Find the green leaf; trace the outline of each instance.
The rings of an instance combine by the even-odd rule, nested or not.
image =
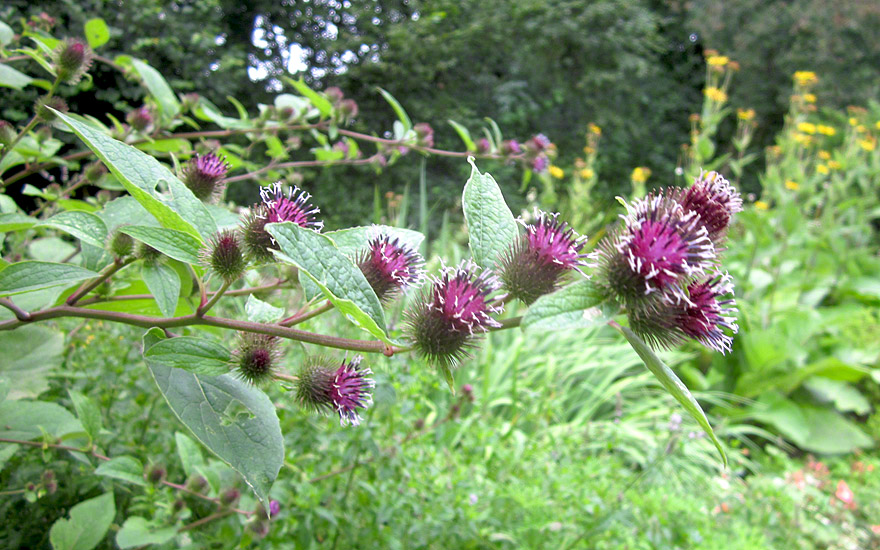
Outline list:
[[[483,268],[492,268],[497,260],[513,243],[519,234],[516,222],[504,199],[499,187],[490,174],[481,174],[475,164],[473,157],[469,157],[468,161],[472,166],[472,173],[464,188],[462,204],[469,236],[469,246],[475,262]]]
[[[396,99],[388,92],[380,87],[377,87],[377,89],[384,99],[389,103],[396,114],[400,122],[402,123],[404,132],[409,131],[413,126],[410,118],[404,109]]]
[[[58,117],[72,129],[77,135],[98,157],[132,196],[164,227],[190,234],[197,238],[208,239],[216,232],[216,226],[206,208],[167,168],[152,157],[128,145],[111,138],[98,130],[68,115],[56,112]],[[161,180],[169,186],[172,196],[171,200],[159,193],[156,187]]]
[[[205,462],[199,446],[191,438],[180,432],[175,432],[175,438],[177,449],[184,471],[187,476],[191,475],[196,471],[197,467],[204,466]]]
[[[106,477],[117,479],[141,486],[146,486],[147,484],[144,478],[144,466],[138,459],[130,456],[121,456],[113,458],[109,461],[101,463],[95,470],[95,474]]]
[[[451,119],[447,121],[456,131],[465,146],[467,151],[476,151],[476,145],[470,135],[469,131],[462,125]]]
[[[9,44],[13,41],[15,34],[12,28],[5,23],[0,20],[0,47],[5,46]]]
[[[340,251],[347,256],[351,257],[367,247],[369,240],[379,235],[386,235],[392,238],[396,238],[417,252],[425,238],[422,233],[412,230],[382,225],[374,225],[372,226],[358,226],[329,232],[324,234],[332,239]]]
[[[42,437],[44,432],[56,437],[84,431],[82,424],[68,411],[57,404],[39,401],[7,401],[0,402],[0,437],[12,439],[29,440]]]
[[[98,247],[103,247],[107,238],[107,229],[102,219],[96,215],[82,211],[68,211],[58,213],[40,224],[36,227],[52,227],[68,233],[86,243]]]
[[[858,449],[873,447],[875,442],[854,423],[832,410],[810,405],[800,405],[806,422],[810,429],[809,433],[804,441],[795,441],[799,447],[811,452],[829,454],[841,454],[854,452]]]
[[[191,153],[192,147],[190,141],[180,138],[170,138],[166,139],[162,139],[136,144],[136,148],[143,151],[156,152]]]
[[[0,87],[6,87],[20,90],[34,81],[34,79],[23,73],[13,68],[7,64],[0,63]]]
[[[579,280],[552,293],[538,298],[529,308],[522,320],[521,327],[525,330],[560,330],[574,328],[583,328],[603,324],[610,320],[619,309],[617,305],[606,299],[590,280]]]
[[[274,405],[264,393],[229,375],[206,377],[162,365],[147,358],[147,363],[160,390],[174,413],[201,443],[242,475],[264,505],[268,505],[268,492],[282,465],[284,457],[283,438]],[[151,342],[155,342],[160,333],[149,331],[144,337],[144,347],[149,352]]]
[[[119,231],[141,241],[168,256],[186,263],[193,264],[200,263],[199,253],[202,245],[201,241],[189,234],[171,229],[161,227],[143,226],[124,226],[119,228]]]
[[[50,532],[50,541],[54,550],[90,550],[96,547],[104,537],[114,519],[116,511],[113,494],[112,492],[79,503],[70,509],[70,519],[60,518],[52,526]]]
[[[858,415],[865,415],[870,412],[871,406],[868,400],[855,388],[845,382],[822,377],[814,377],[809,379],[804,383],[804,387],[823,402],[832,403],[839,412],[852,412]]]
[[[308,99],[315,108],[317,108],[322,118],[329,116],[333,110],[333,106],[327,99],[310,88],[308,86],[303,79],[295,80],[285,77],[283,79],[294,87],[300,94]]]
[[[109,29],[104,20],[99,18],[95,18],[87,21],[84,26],[84,33],[89,45],[92,49],[96,49],[107,43],[110,38],[110,34]]]
[[[359,268],[337,248],[334,242],[328,237],[290,222],[266,224],[266,230],[274,237],[282,252],[273,251],[279,259],[295,266],[307,274],[321,289],[324,294],[336,307],[354,323],[384,341],[390,343],[387,337],[384,312],[377,296]]]
[[[144,353],[150,363],[181,369],[197,374],[209,376],[215,376],[229,372],[230,368],[231,354],[227,348],[213,341],[194,337],[183,336],[159,341]]]
[[[280,319],[284,314],[285,310],[282,308],[278,308],[260,300],[253,295],[249,295],[245,305],[246,312],[248,320],[252,322],[263,323],[274,323]]]
[[[144,84],[155,99],[164,115],[170,119],[177,115],[180,111],[180,105],[173,91],[163,76],[155,69],[146,63],[138,59],[132,59],[132,65],[143,80]]]
[[[102,427],[102,420],[100,411],[94,401],[80,392],[68,389],[69,396],[72,402],[78,418],[82,424],[86,432],[93,441],[97,438]]]
[[[164,544],[172,540],[177,534],[175,527],[159,527],[151,523],[142,517],[134,516],[126,519],[116,536],[116,542],[120,549],[124,549],[157,544]]]
[[[0,363],[0,378],[11,382],[8,399],[19,399],[25,397],[35,397],[48,388],[47,375],[62,363],[64,348],[64,334],[46,327],[38,325],[29,325],[20,327],[13,331],[0,332],[0,348],[4,357]]]
[[[647,367],[669,393],[674,397],[697,422],[710,438],[721,456],[724,466],[727,467],[727,458],[724,450],[699,404],[687,388],[670,368],[666,366],[647,344],[627,327],[615,326],[622,333]]]
[[[177,308],[178,300],[180,293],[181,282],[178,273],[173,269],[165,265],[159,264],[154,265],[144,265],[142,269],[142,277],[148,288],[155,298],[157,304],[162,315],[166,317],[173,317]]]
[[[37,220],[23,214],[15,213],[5,213],[0,215],[0,233],[2,233],[24,229],[31,227],[37,223]]]
[[[778,392],[768,392],[758,398],[748,409],[751,417],[758,421],[772,426],[786,438],[796,443],[806,441],[809,435],[810,427],[807,423],[806,418],[800,407]]]
[[[75,265],[37,261],[25,261],[9,265],[0,272],[0,296],[8,296],[34,290],[66,284],[91,278],[99,274]]]

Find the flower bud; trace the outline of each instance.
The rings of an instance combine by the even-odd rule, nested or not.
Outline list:
[[[163,256],[161,252],[141,241],[137,241],[134,248],[134,256],[142,261],[147,265],[155,265],[160,261]]]
[[[338,87],[330,87],[325,90],[324,93],[328,100],[334,105],[336,105],[343,100],[344,94],[342,90]]]
[[[302,408],[318,412],[336,411],[343,426],[350,424],[356,427],[360,422],[359,409],[367,409],[372,403],[372,390],[375,385],[372,379],[367,376],[373,373],[369,368],[361,367],[361,356],[355,356],[349,363],[343,361],[337,365],[329,360],[318,357],[307,358],[301,366],[296,383],[296,398]]]
[[[368,244],[368,248],[357,256],[355,261],[379,299],[384,302],[390,301],[402,292],[408,287],[419,284],[423,276],[424,259],[407,244],[383,234],[371,239]]]
[[[346,99],[339,102],[338,109],[342,119],[345,121],[350,121],[356,117],[359,111],[357,103],[351,99]]]
[[[512,297],[522,300],[525,304],[531,304],[539,297],[555,290],[566,273],[586,265],[583,259],[587,256],[580,254],[585,238],[579,236],[564,222],[558,221],[557,215],[552,215],[536,210],[536,224],[525,224],[526,234],[519,237],[502,257],[500,264],[500,277],[504,287]]]
[[[280,502],[276,500],[270,500],[269,515],[273,518],[279,514],[281,509]]]
[[[146,106],[142,106],[129,112],[126,116],[126,121],[137,131],[146,133],[148,130],[152,129],[154,118],[151,109]]]
[[[520,154],[522,152],[522,148],[519,143],[515,140],[507,140],[502,143],[501,150],[502,153],[507,156]]]
[[[108,247],[111,254],[116,258],[124,258],[133,254],[135,247],[135,242],[133,238],[127,234],[121,232],[117,229],[110,238]]]
[[[173,502],[172,507],[172,513],[179,513],[186,507],[186,503],[181,499],[177,499]]]
[[[158,484],[162,482],[165,478],[166,472],[165,468],[159,465],[152,465],[147,468],[146,476],[148,481],[153,484]]]
[[[209,153],[205,155],[195,155],[182,170],[181,178],[183,182],[193,193],[196,197],[203,201],[214,201],[222,195],[224,187],[222,181],[227,173],[228,165],[225,159]]]
[[[83,175],[88,182],[93,184],[99,181],[99,180],[107,171],[106,167],[100,161],[96,161],[87,165],[83,171]]]
[[[11,144],[15,139],[17,135],[16,129],[12,124],[5,120],[0,120],[0,145],[7,146]]]
[[[476,146],[476,153],[483,155],[487,154],[491,152],[491,145],[490,141],[486,138],[482,138],[477,141]]]
[[[418,353],[428,361],[448,370],[468,355],[467,349],[474,346],[478,335],[501,325],[490,316],[503,310],[498,299],[489,297],[499,286],[498,279],[487,269],[476,275],[478,267],[468,260],[455,268],[444,268],[439,278],[432,277],[432,285],[421,294],[411,309],[406,312],[407,322],[406,330]]]
[[[187,479],[185,486],[188,490],[199,494],[204,494],[209,485],[207,479],[200,475],[194,474]]]
[[[259,540],[265,538],[268,534],[270,530],[270,526],[269,521],[264,518],[260,518],[256,516],[246,524],[246,528],[253,538]]]
[[[250,384],[261,386],[272,380],[274,376],[280,356],[277,337],[263,334],[249,333],[239,333],[239,345],[233,357],[233,370],[240,379]]]
[[[52,122],[56,120],[57,116],[50,108],[63,113],[67,113],[69,109],[67,104],[61,97],[55,96],[48,97],[46,96],[40,96],[36,101],[34,107],[37,118],[44,122]]]
[[[53,54],[53,65],[57,76],[60,82],[71,84],[76,84],[89,69],[92,61],[93,55],[91,51],[85,43],[78,39],[69,39],[62,42],[56,49]]]
[[[243,275],[247,267],[247,261],[238,234],[232,230],[225,230],[216,234],[209,242],[207,248],[201,251],[202,260],[212,271],[220,276],[227,283],[232,283]]]
[[[181,110],[184,112],[188,112],[193,110],[197,108],[201,100],[201,96],[196,93],[188,93],[181,96]]]
[[[222,492],[219,497],[219,501],[222,506],[227,507],[231,507],[235,505],[238,501],[241,495],[239,490],[235,488],[229,488]]]
[[[549,148],[552,142],[543,134],[537,134],[525,143],[527,148],[536,152],[542,152]]]
[[[432,127],[427,123],[419,123],[413,126],[413,129],[417,137],[418,145],[429,148],[434,146],[434,132]]]
[[[540,154],[534,158],[531,162],[531,168],[534,172],[538,173],[542,173],[546,171],[549,167],[550,163],[549,159],[545,154]]]

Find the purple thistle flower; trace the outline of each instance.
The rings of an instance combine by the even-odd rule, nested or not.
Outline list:
[[[407,312],[409,335],[421,356],[447,369],[467,355],[467,348],[474,346],[475,335],[501,325],[489,315],[501,312],[503,307],[498,299],[489,297],[499,286],[499,281],[488,269],[475,276],[478,267],[468,260],[455,268],[445,268],[439,278],[432,277],[432,285],[420,298],[412,310]]]
[[[501,260],[501,271],[500,276],[505,288],[512,296],[530,305],[539,297],[556,289],[563,275],[572,270],[578,270],[587,263],[583,261],[586,256],[580,253],[584,245],[585,237],[580,237],[564,222],[558,221],[558,214],[549,214],[536,210],[536,224],[524,224],[526,233],[518,238]]]
[[[542,151],[548,148],[552,144],[548,137],[541,133],[539,133],[532,138],[531,141],[537,151]]]
[[[513,155],[522,153],[522,148],[519,143],[515,140],[507,140],[502,143],[502,152],[506,155]]]
[[[710,238],[716,245],[722,242],[734,214],[743,210],[743,203],[740,194],[726,179],[716,172],[702,174],[695,180],[694,185],[686,189],[677,189],[670,192],[670,196],[680,203],[685,210],[699,215],[702,224],[706,226]]]
[[[378,297],[382,301],[387,301],[394,298],[407,287],[416,285],[422,280],[424,259],[408,245],[395,238],[393,239],[387,235],[381,234],[368,242],[368,248],[360,253],[355,261]]]
[[[489,140],[484,137],[479,140],[476,144],[477,148],[476,152],[479,154],[488,154],[491,150],[491,144]]]
[[[60,44],[53,53],[53,62],[59,81],[71,84],[77,84],[81,78],[90,68],[94,55],[90,48],[79,39],[67,39]]]
[[[428,147],[429,148],[434,146],[434,129],[427,123],[419,123],[413,126],[413,130],[417,136],[418,144],[424,147]]]
[[[550,163],[549,158],[545,155],[541,154],[534,158],[531,163],[531,167],[534,172],[541,173],[545,172],[548,168]]]
[[[330,366],[326,360],[319,358],[310,358],[303,364],[298,377],[296,389],[297,399],[302,407],[319,412],[336,411],[343,426],[350,424],[356,427],[360,422],[359,409],[367,409],[372,403],[372,390],[375,386],[374,381],[368,377],[372,372],[369,368],[361,367],[361,356],[355,356],[349,363],[343,362],[337,367]]]
[[[247,267],[247,262],[240,239],[236,231],[228,230],[223,230],[212,237],[207,246],[200,253],[203,262],[228,283],[233,282],[243,275]]]
[[[281,509],[280,502],[276,500],[271,500],[270,503],[269,514],[270,512],[270,517],[273,517],[279,514]]]
[[[225,159],[210,153],[205,155],[195,155],[182,170],[182,181],[193,193],[196,197],[203,201],[219,197],[223,190],[222,181],[227,174],[228,166]]]
[[[153,116],[151,110],[148,106],[142,106],[129,112],[126,117],[127,122],[136,130],[142,132],[146,132],[153,124]]]
[[[278,337],[257,333],[239,333],[239,346],[233,356],[233,368],[238,378],[252,385],[262,385],[271,380],[274,376],[278,362],[281,356],[278,346],[279,341]]]
[[[280,182],[276,182],[270,187],[263,187],[260,192],[265,207],[266,223],[292,222],[302,227],[320,231],[323,227],[323,221],[314,220],[314,215],[320,213],[319,209],[308,202],[311,197],[309,193],[294,186],[290,188],[285,197]]]
[[[656,297],[679,300],[684,298],[686,285],[696,276],[701,275],[711,268],[716,258],[714,246],[696,213],[687,211],[677,202],[669,197],[650,195],[627,206],[628,214],[623,217],[623,226],[603,240],[591,256],[599,268],[598,283],[631,308],[646,300],[654,302]]]
[[[735,334],[739,331],[734,315],[737,311],[733,294],[733,283],[728,273],[716,274],[688,285],[688,298],[677,318],[677,326],[688,336],[696,340],[708,348],[724,353],[731,350],[732,338],[721,329],[726,329]]]

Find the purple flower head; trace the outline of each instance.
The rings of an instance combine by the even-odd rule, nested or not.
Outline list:
[[[338,87],[328,87],[324,92],[325,95],[330,102],[335,105],[342,101],[344,97],[343,91]]]
[[[522,153],[522,148],[519,143],[515,140],[507,140],[502,143],[501,149],[503,154],[508,155],[513,155]]]
[[[225,159],[211,153],[204,155],[195,155],[182,170],[182,181],[193,193],[198,198],[204,201],[213,199],[222,194],[223,188],[222,181],[226,175],[228,167]]]
[[[490,296],[499,286],[499,280],[488,270],[484,270],[477,275],[478,267],[468,260],[455,268],[445,268],[439,278],[432,277],[432,285],[424,292],[411,311],[407,312],[409,336],[422,356],[444,368],[452,367],[467,354],[467,348],[472,347],[476,335],[501,325],[490,316],[501,311],[503,306],[498,299]]]
[[[129,112],[126,117],[127,122],[136,130],[142,132],[146,132],[153,124],[153,116],[150,108],[146,106],[141,106],[141,107]]]
[[[711,275],[687,286],[688,300],[682,303],[682,308],[677,318],[677,326],[688,336],[696,340],[708,348],[724,353],[731,350],[732,337],[725,333],[724,328],[735,334],[739,331],[734,314],[737,312],[733,295],[733,286],[729,273]]]
[[[368,242],[368,248],[357,256],[356,262],[380,300],[385,301],[392,299],[408,287],[416,285],[422,281],[424,260],[419,254],[408,245],[395,238],[380,234]]]
[[[541,173],[545,172],[548,168],[550,163],[549,159],[545,154],[540,154],[531,161],[531,167],[534,172]]]
[[[599,284],[605,287],[612,295],[628,304],[632,308],[646,299],[653,302],[656,298],[680,300],[684,296],[686,285],[695,277],[703,274],[711,268],[716,258],[713,244],[697,214],[685,210],[679,203],[669,197],[650,195],[627,206],[628,214],[623,217],[623,226],[604,239],[592,256],[599,268]]]
[[[476,152],[479,154],[488,154],[491,150],[491,144],[489,140],[484,137],[479,140],[476,144],[477,148]]]
[[[338,367],[332,366],[327,360],[320,358],[307,358],[299,372],[296,389],[297,399],[302,407],[319,412],[336,411],[343,426],[350,424],[356,427],[360,422],[359,409],[367,409],[372,403],[372,390],[375,386],[374,381],[368,377],[372,372],[369,368],[361,367],[361,356],[356,356],[349,362],[342,361]]]
[[[537,151],[543,151],[548,148],[552,144],[548,137],[543,134],[537,134],[530,140],[532,144]]]
[[[207,247],[201,251],[201,258],[204,264],[230,284],[243,275],[247,267],[247,261],[238,233],[231,230],[223,230],[215,235],[209,242]]]
[[[413,129],[418,139],[419,145],[430,148],[434,146],[434,129],[427,123],[419,123],[413,126]]]
[[[354,100],[350,99],[345,99],[340,101],[338,105],[338,109],[341,116],[344,121],[350,121],[357,117],[359,111],[358,104]]]
[[[252,385],[263,385],[273,379],[281,355],[278,349],[279,338],[273,336],[255,333],[239,333],[239,345],[233,356],[233,370],[240,379]]]
[[[536,224],[524,224],[527,232],[518,238],[502,258],[500,277],[510,295],[530,305],[539,297],[555,290],[565,274],[572,270],[580,271],[580,267],[586,265],[584,261],[587,255],[581,254],[585,238],[579,236],[564,222],[558,221],[558,214],[549,214],[536,210]]]
[[[681,204],[686,211],[693,212],[699,215],[701,222],[706,228],[710,237],[716,245],[722,242],[734,214],[743,210],[743,203],[740,194],[726,179],[716,172],[709,172],[699,176],[691,188],[674,190],[669,194]]]
[[[76,84],[89,69],[93,58],[93,54],[90,48],[84,43],[77,39],[68,39],[61,43],[57,48],[53,54],[53,62],[59,81],[71,84]]]
[[[314,215],[320,213],[319,209],[308,202],[311,197],[309,193],[294,186],[290,188],[286,196],[283,192],[281,182],[276,182],[270,187],[263,187],[260,192],[266,211],[266,223],[292,222],[302,227],[320,231],[323,227],[323,221],[314,220]]]
[[[280,502],[276,500],[271,500],[269,510],[270,517],[277,516],[280,512],[281,509]]]

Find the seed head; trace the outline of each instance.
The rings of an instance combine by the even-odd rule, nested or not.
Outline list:
[[[60,44],[53,53],[53,64],[57,75],[60,81],[69,84],[76,84],[89,69],[93,58],[92,52],[87,45],[78,39],[67,39]]]
[[[512,296],[530,304],[543,295],[551,292],[557,288],[564,275],[572,270],[580,270],[586,256],[580,253],[584,245],[585,237],[580,237],[564,222],[558,221],[558,214],[549,214],[536,210],[536,224],[526,224],[522,222],[526,229],[526,233],[518,238],[507,252],[501,257],[500,278],[505,289]]]
[[[361,356],[356,356],[349,362],[342,361],[338,366],[326,359],[313,357],[306,360],[300,370],[296,386],[296,397],[301,407],[318,412],[327,412],[334,411],[340,416],[340,424],[357,426],[361,420],[358,409],[367,409],[372,403],[372,389],[376,386],[369,376],[373,373],[369,368],[361,367]]]
[[[395,238],[393,239],[387,235],[381,234],[369,241],[367,249],[361,252],[356,259],[356,263],[380,300],[384,302],[392,300],[408,287],[415,286],[422,281],[424,260],[419,254],[408,245]]]
[[[498,299],[489,296],[499,288],[499,280],[487,269],[476,275],[479,268],[469,260],[454,268],[445,268],[438,279],[433,276],[430,288],[425,289],[410,311],[406,313],[408,335],[421,356],[445,369],[451,368],[468,355],[467,349],[474,346],[478,335],[501,325],[490,316],[502,312],[502,306]]]
[[[224,187],[222,181],[226,176],[228,165],[225,159],[210,153],[205,155],[195,155],[184,167],[181,174],[183,183],[202,201],[212,201],[222,195]]]
[[[280,360],[280,352],[278,348],[278,337],[254,333],[239,333],[239,345],[233,357],[233,370],[240,379],[250,384],[260,386],[264,385],[274,377],[278,361]]]
[[[238,234],[231,230],[225,230],[216,234],[208,244],[207,248],[202,250],[202,261],[229,284],[242,276],[247,267],[247,260]]]

